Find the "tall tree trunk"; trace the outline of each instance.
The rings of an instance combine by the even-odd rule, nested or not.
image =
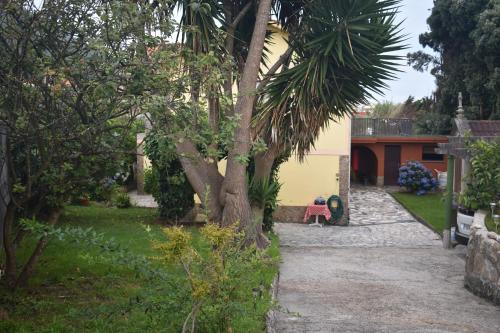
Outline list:
[[[260,153],[256,155],[254,160],[255,162],[254,180],[259,181],[270,181],[271,174],[273,165],[275,160],[279,154],[278,144],[271,144],[266,152]],[[262,225],[264,220],[264,215],[265,207],[258,207],[252,206],[252,215],[254,220],[256,224],[257,232],[257,237],[263,237],[262,229]],[[269,243],[268,239],[260,239],[259,242],[265,242]]]
[[[273,164],[275,160],[279,154],[279,149],[277,144],[271,144],[265,152],[260,153],[255,156],[255,168],[254,179],[260,181],[270,178]]]
[[[8,287],[13,288],[15,284],[16,276],[16,268],[17,264],[15,246],[12,239],[13,235],[12,233],[13,225],[15,217],[15,204],[11,201],[8,205],[6,211],[4,222],[3,239],[3,243],[5,255],[5,279]]]
[[[226,175],[221,192],[221,200],[224,206],[223,215],[223,225],[228,225],[239,222],[241,227],[246,232],[248,242],[256,242],[259,247],[268,245],[262,238],[261,224],[257,227],[253,221],[251,209],[248,197],[248,193],[246,181],[246,165],[237,159],[244,157],[249,157],[250,145],[250,126],[255,96],[256,87],[265,38],[270,12],[271,0],[260,0],[254,29],[248,55],[243,72],[238,91],[238,98],[235,107],[235,114],[240,117],[239,123],[235,131],[235,141],[233,149],[229,152],[226,173]]]
[[[233,94],[232,90],[233,86],[233,73],[230,64],[233,60],[234,53],[235,33],[238,25],[252,7],[253,6],[252,1],[248,1],[246,5],[241,9],[237,16],[233,19],[233,13],[235,5],[233,1],[224,1],[224,5],[226,14],[226,23],[227,27],[225,45],[227,56],[225,60],[227,67],[224,74],[225,78],[223,86],[225,96],[230,102],[229,106],[226,113],[227,116],[233,116],[234,114]]]
[[[209,163],[205,161],[197,150],[194,144],[185,138],[180,138],[176,144],[176,149],[185,174],[193,189],[197,194],[208,213],[208,220],[219,223],[222,219],[222,209],[219,200],[219,195],[223,178],[218,171],[216,161]]]
[[[15,288],[24,286],[33,273],[36,265],[40,257],[48,244],[49,238],[43,236],[38,242],[31,256],[28,261],[24,266],[15,284]],[[56,224],[59,220],[62,210],[61,208],[52,210],[47,221],[47,225],[52,226]]]
[[[247,232],[251,234],[247,235],[247,239],[255,242],[259,246],[257,247],[263,248],[268,246],[270,242],[266,236],[264,235],[262,225],[265,207],[251,206],[252,216],[252,221],[251,219],[252,226],[251,228],[247,228]]]
[[[226,116],[233,116],[234,114],[233,91],[232,92],[233,80],[233,74],[230,63],[232,62],[234,50],[234,41],[235,27],[229,25],[226,39],[225,47],[228,55],[226,61],[225,79],[223,85],[224,94],[229,102],[229,104],[226,112]]]

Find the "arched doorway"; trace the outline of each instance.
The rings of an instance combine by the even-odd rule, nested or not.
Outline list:
[[[366,185],[376,185],[377,181],[377,158],[374,152],[370,149],[364,146],[353,146],[351,149],[351,166],[352,170],[351,175],[351,182],[354,183]]]

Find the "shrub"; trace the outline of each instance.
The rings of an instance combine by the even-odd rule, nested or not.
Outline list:
[[[277,197],[280,190],[281,186],[277,179],[270,179],[272,180],[266,179],[259,181],[252,179],[248,185],[249,197],[253,205],[258,207],[263,210],[263,230],[268,231],[272,230],[273,224],[273,213],[276,209],[278,205],[278,201]]]
[[[200,230],[202,242],[206,246],[202,250],[195,247],[190,233],[181,227],[175,227],[162,229],[168,238],[166,242],[154,242],[154,247],[160,254],[154,258],[170,265],[174,265],[183,271],[182,280],[175,286],[181,290],[187,288],[188,292],[182,294],[188,296],[189,311],[178,315],[183,317],[184,324],[182,332],[237,332],[235,325],[237,318],[243,316],[251,317],[258,313],[257,300],[265,297],[265,283],[263,279],[255,279],[255,271],[259,270],[262,264],[275,265],[276,261],[269,256],[267,251],[262,252],[252,247],[244,247],[245,238],[242,233],[237,232],[237,226],[227,227],[221,227],[215,224],[208,224]],[[245,306],[252,298],[254,303],[253,309]]]
[[[112,177],[108,177],[98,182],[94,181],[89,183],[88,187],[89,199],[93,201],[101,202],[105,202],[107,203],[111,202],[114,194],[117,190],[117,185],[115,181]]]
[[[113,204],[118,208],[127,208],[131,207],[131,203],[130,198],[128,194],[124,192],[117,192],[114,196],[113,200]]]
[[[160,217],[175,220],[183,218],[194,206],[194,192],[183,171],[180,161],[177,159],[172,161],[166,166],[159,170],[159,177],[158,192],[153,194],[154,197],[159,206]]]
[[[27,234],[20,225],[21,219],[34,217],[51,225],[57,224],[64,204],[72,198],[90,194],[86,185],[92,180],[100,180],[109,175],[108,170],[129,151],[121,134],[131,131],[131,123],[137,116],[142,97],[131,95],[130,88],[137,80],[131,75],[145,64],[136,61],[136,44],[120,42],[135,39],[135,20],[129,20],[123,25],[107,24],[122,16],[125,11],[134,17],[140,12],[132,6],[118,4],[114,6],[98,1],[67,0],[63,1],[9,1],[7,5],[0,5],[0,20],[2,45],[0,49],[0,125],[3,134],[8,128],[8,140],[2,146],[2,161],[8,161],[8,169],[2,168],[2,194],[10,196],[3,221],[3,245],[0,256],[10,258],[1,264],[6,271],[0,278],[12,289],[25,285],[32,274],[48,243],[46,237],[40,237],[36,246],[28,246],[20,240]],[[16,250],[26,255],[29,260],[15,257]],[[100,14],[106,9],[106,17]],[[118,38],[107,38],[112,35]]]
[[[157,168],[149,168],[144,171],[144,191],[149,194],[159,193],[159,174]]]
[[[496,196],[500,194],[500,142],[493,142],[489,143],[481,140],[468,145],[468,150],[472,156],[470,162],[471,166],[469,175],[467,177],[467,186],[464,192],[460,197],[460,204],[466,208],[474,210],[479,209],[489,209],[490,203],[496,201]]]
[[[271,231],[274,223],[273,216],[274,211],[278,208],[278,195],[281,188],[281,184],[278,178],[279,168],[281,164],[287,161],[291,154],[291,150],[287,150],[276,158],[273,164],[271,171],[270,179],[263,182],[254,182],[253,177],[255,170],[255,166],[254,159],[251,159],[247,171],[250,178],[249,185],[249,195],[252,205],[260,206],[264,205],[263,224],[263,231]]]
[[[147,175],[148,179],[144,182],[149,182],[148,187],[159,206],[159,214],[161,218],[176,220],[184,217],[194,206],[194,192],[186,177],[181,164],[175,152],[175,147],[165,135],[152,131],[146,136],[144,151],[151,161],[152,165],[151,174]]]
[[[399,173],[398,184],[403,187],[412,192],[414,192],[418,195],[422,195],[436,188],[438,183],[436,179],[432,175],[431,171],[424,166],[420,163],[415,161],[410,161],[399,169]]]

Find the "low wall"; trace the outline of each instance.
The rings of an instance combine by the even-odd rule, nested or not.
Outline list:
[[[276,210],[273,214],[273,220],[277,222],[288,223],[302,223],[303,221],[304,215],[307,208],[306,206],[278,206]]]
[[[281,223],[304,223],[303,220],[307,207],[305,206],[278,206],[276,210],[273,214],[273,221]],[[348,209],[349,208],[344,206],[344,215],[336,225],[348,225],[349,221],[348,220],[349,216]],[[326,223],[324,216],[319,216],[319,223]],[[314,222],[314,217],[311,217],[309,222]]]
[[[465,273],[465,286],[475,294],[490,300],[495,304],[500,305],[500,236],[492,232],[488,232],[484,224],[485,213],[479,212],[475,214],[473,225],[471,228],[471,236],[468,244]]]
[[[278,313],[277,304],[277,298],[279,282],[279,272],[278,272],[271,285],[271,291],[270,289],[271,296],[272,308],[268,312],[266,315],[266,332],[269,333],[277,333],[277,311]]]

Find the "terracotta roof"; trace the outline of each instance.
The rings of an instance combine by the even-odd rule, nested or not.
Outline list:
[[[471,132],[472,136],[483,137],[496,137],[496,136],[500,137],[500,120],[469,120],[468,122]]]

